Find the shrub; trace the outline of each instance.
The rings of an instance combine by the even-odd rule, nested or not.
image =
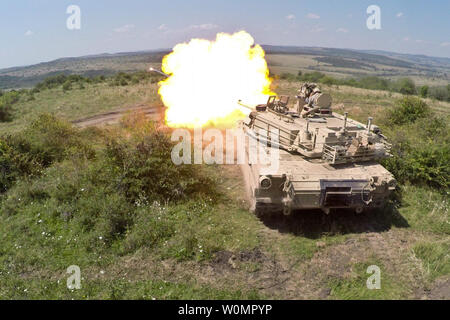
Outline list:
[[[2,170],[0,178],[0,192],[4,192],[10,188],[14,181],[20,177],[24,177],[38,175],[42,168],[47,167],[56,161],[60,161],[69,156],[73,156],[87,158],[92,158],[95,154],[88,141],[82,141],[79,132],[68,123],[60,120],[51,115],[46,114],[42,114],[34,121],[21,133],[4,137],[0,139],[0,165]]]
[[[422,98],[426,98],[428,95],[429,87],[426,85],[425,85],[421,87],[420,90],[420,95]]]
[[[448,119],[429,114],[428,116],[418,119],[413,123],[406,123],[394,129],[390,129],[389,138],[393,145],[391,150],[393,157],[383,161],[386,168],[394,174],[398,181],[405,183],[407,182],[418,185],[427,185],[438,189],[443,192],[446,192],[450,186],[450,168],[448,164],[450,161],[450,140],[448,126]]]
[[[6,122],[11,120],[12,118],[12,111],[10,106],[5,104],[3,104],[0,100],[0,122]]]
[[[411,95],[416,94],[416,89],[415,84],[413,80],[409,78],[400,78],[394,85],[395,91],[397,91],[403,94],[407,95]]]
[[[446,87],[431,87],[429,91],[429,97],[432,98],[442,101],[450,101],[450,87],[448,86]]]
[[[72,89],[72,83],[68,80],[66,81],[65,81],[62,87],[62,88],[64,92],[68,91]]]
[[[402,146],[394,144],[394,156],[385,161],[386,168],[393,173],[399,181],[403,183],[408,182],[419,185],[427,185],[447,191],[450,186],[450,170],[448,164],[450,161],[450,149],[448,145],[443,145],[425,144],[418,146],[407,143]]]
[[[280,79],[291,81],[295,81],[296,79],[295,75],[294,75],[290,73],[283,73],[280,75]]]
[[[330,85],[338,83],[338,81],[332,77],[328,76],[324,76],[324,77],[320,79],[320,82],[324,84]]]
[[[49,89],[55,88],[61,85],[67,81],[67,76],[63,74],[59,74],[54,76],[48,77],[43,81],[39,83],[34,87],[38,89],[38,90]]]
[[[305,73],[301,76],[298,77],[298,80],[302,81],[313,82],[320,82],[320,80],[326,76],[326,75],[320,72],[314,72],[310,73]]]
[[[156,203],[151,206],[146,206],[138,208],[135,215],[133,228],[128,232],[124,244],[124,248],[125,252],[132,252],[143,247],[151,248],[171,237],[174,234],[175,228],[174,224],[166,207],[163,207]]]
[[[17,91],[13,90],[12,91],[4,93],[0,96],[0,122],[12,121],[12,106],[19,101],[21,93]],[[26,92],[21,92],[26,94],[28,93]]]
[[[72,127],[70,123],[59,119],[52,115],[48,114],[42,114],[38,116],[24,132],[16,137],[18,139],[29,146],[28,152],[35,158],[39,160],[42,165],[47,166],[56,161],[61,161],[69,155],[75,154],[79,156],[88,158],[93,157],[94,153],[88,141],[82,141],[78,130]]]
[[[379,90],[388,90],[391,84],[388,80],[373,76],[367,76],[369,77],[364,77],[359,80],[360,86],[360,87],[368,89]]]
[[[388,113],[388,117],[389,121],[393,124],[400,125],[408,123],[413,123],[418,119],[427,116],[430,112],[429,108],[424,101],[419,98],[415,97],[404,97],[401,99],[397,100],[396,104]]]
[[[214,191],[212,180],[201,175],[195,167],[190,165],[174,165],[171,159],[171,152],[173,144],[166,135],[155,130],[143,136],[136,137],[132,141],[125,139],[116,138],[108,140],[106,151],[106,165],[113,171],[107,174],[112,174],[117,177],[113,184],[133,203],[143,197],[148,201],[158,201],[164,203],[170,201],[184,198],[197,194],[210,194]]]

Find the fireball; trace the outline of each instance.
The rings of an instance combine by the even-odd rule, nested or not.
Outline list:
[[[246,105],[253,106],[266,102],[268,97],[273,94],[270,90],[271,79],[270,79],[264,51],[259,45],[255,45],[252,36],[243,30],[234,34],[218,33],[215,41],[200,39],[193,39],[188,42],[176,45],[171,53],[164,57],[162,64],[162,71],[170,76],[159,83],[159,94],[166,108],[166,123],[172,127],[186,127],[193,128],[211,124],[217,126],[228,125],[245,116],[251,111],[239,105],[237,100],[242,100]]]

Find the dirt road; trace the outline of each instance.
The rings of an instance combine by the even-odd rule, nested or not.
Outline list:
[[[158,122],[164,120],[164,107],[160,106],[151,106],[144,104],[141,104],[108,112],[72,121],[74,125],[80,128],[90,127],[95,126],[99,126],[110,125],[118,123],[122,117],[128,114],[140,113],[149,118]]]

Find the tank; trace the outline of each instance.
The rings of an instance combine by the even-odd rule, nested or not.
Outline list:
[[[367,124],[363,124],[347,117],[347,112],[343,115],[333,112],[331,95],[324,93],[313,83],[304,83],[298,92],[294,108],[288,108],[289,96],[270,96],[266,104],[256,106],[245,120],[239,124],[245,135],[245,146],[246,158],[242,168],[250,201],[250,210],[260,216],[270,213],[282,213],[286,215],[297,209],[321,209],[327,214],[333,209],[348,208],[360,213],[367,209],[384,206],[389,194],[396,188],[396,181],[391,173],[377,162],[381,159],[390,157],[390,145],[378,126],[372,124],[372,118],[368,118]],[[269,153],[276,147],[278,166],[274,172],[266,174],[267,164],[251,163],[251,145],[256,145]]]

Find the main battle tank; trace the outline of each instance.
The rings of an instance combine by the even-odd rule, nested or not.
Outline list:
[[[330,95],[322,92],[316,84],[304,83],[298,93],[294,109],[288,109],[289,96],[271,96],[266,104],[258,105],[240,125],[246,136],[246,161],[242,167],[251,201],[251,209],[259,216],[268,213],[281,212],[288,216],[295,209],[321,209],[326,213],[335,208],[352,208],[359,214],[366,209],[382,206],[391,192],[396,188],[396,181],[391,173],[376,161],[390,156],[390,147],[380,129],[372,123],[371,117],[366,125],[346,117],[347,113],[341,115],[332,111],[332,100]],[[272,148],[277,148],[278,169],[268,175],[264,172],[267,165],[249,162],[252,142],[270,153]]]

